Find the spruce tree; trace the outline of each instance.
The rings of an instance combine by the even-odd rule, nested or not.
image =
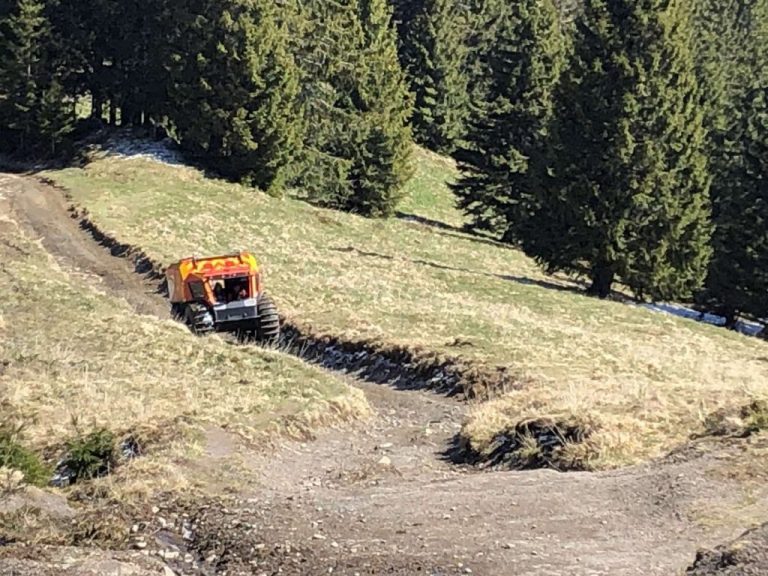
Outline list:
[[[421,3],[419,0],[391,0],[391,4],[393,9],[393,22],[397,29],[400,40],[406,35],[408,30],[420,9]]]
[[[361,0],[361,20],[364,36],[364,43],[359,65],[361,73],[357,90],[362,129],[360,147],[356,149],[352,172],[354,194],[346,205],[348,209],[369,216],[391,216],[404,194],[403,187],[411,175],[410,164],[412,141],[409,125],[412,109],[412,102],[408,92],[406,78],[398,62],[396,33],[392,23],[392,11],[387,0]]]
[[[40,95],[36,117],[39,148],[43,154],[52,156],[56,154],[57,150],[67,143],[67,139],[74,127],[74,114],[72,106],[62,105],[66,100],[64,87],[57,79],[53,79],[49,85],[44,87]]]
[[[53,154],[66,135],[71,132],[74,120],[72,106],[67,102],[60,83],[57,63],[54,58],[51,26],[45,10],[47,5],[42,0],[20,0],[5,6],[3,11],[8,14],[0,24],[0,139],[2,147],[17,153]]]
[[[66,89],[71,92],[90,95],[92,103],[91,118],[101,118],[108,104],[113,122],[117,123],[121,88],[122,64],[125,57],[121,50],[128,44],[124,36],[136,13],[143,9],[152,9],[135,3],[121,2],[114,0],[57,0],[52,7],[52,23],[59,32],[57,48],[63,59],[68,72],[66,79]]]
[[[7,143],[12,142],[21,149],[26,149],[33,139],[36,131],[35,111],[38,98],[38,83],[39,70],[44,60],[44,45],[49,35],[49,26],[44,14],[44,2],[32,0],[20,0],[6,5],[4,18],[0,23],[0,92],[0,116],[3,120],[3,128],[7,133]]]
[[[165,0],[154,0],[146,3],[117,2],[109,17],[113,22],[115,36],[104,43],[112,53],[109,59],[112,63],[114,81],[112,95],[120,109],[122,125],[138,126],[159,119],[168,82],[163,60],[168,41],[167,35],[174,23],[169,19],[171,1]]]
[[[717,154],[719,148],[718,139],[728,123],[727,116],[727,109],[733,101],[732,86],[728,78],[741,49],[739,34],[739,15],[741,11],[742,0],[697,0],[693,5],[693,28],[694,56],[701,97],[700,102],[705,112],[704,122],[710,137],[710,154]]]
[[[493,76],[490,64],[489,57],[496,43],[499,28],[507,24],[513,4],[505,0],[467,0],[468,14],[467,18],[468,30],[466,35],[467,53],[465,71],[468,81],[468,87],[470,103],[468,116],[470,120],[482,116],[484,112],[483,105],[494,98],[490,84]]]
[[[759,319],[768,318],[768,84],[763,84],[750,90],[742,102],[747,112],[740,118],[738,126],[732,127],[731,137],[738,139],[741,155],[732,162],[729,172],[730,180],[723,183],[716,198],[715,211],[716,230],[713,241],[714,254],[706,284],[705,301],[716,311],[725,317],[731,327],[738,315],[743,314]]]
[[[302,98],[307,114],[307,124],[313,128],[307,132],[302,173],[295,183],[317,204],[372,216],[386,216],[393,212],[407,178],[411,141],[408,125],[411,105],[404,76],[397,58],[396,34],[391,22],[391,10],[385,1],[335,0],[312,0],[304,5],[305,36],[300,52],[303,73]]]
[[[705,135],[691,50],[690,17],[684,0],[587,0],[576,24],[574,56],[559,89],[551,149],[552,175],[542,185],[541,207],[530,221],[522,239],[525,250],[552,271],[586,272],[592,280],[590,293],[604,298],[617,278],[632,288],[639,298],[671,299],[685,298],[702,285],[711,253],[709,243],[711,236],[708,165],[705,153]]]
[[[274,3],[269,0],[195,0],[191,6],[178,7],[174,19],[179,23],[172,43],[177,49],[169,55],[170,83],[167,113],[175,133],[185,148],[222,173],[254,184],[276,195],[281,191],[293,167],[297,147],[301,145],[302,115],[298,101],[299,79],[294,60],[288,49],[288,38],[285,25],[278,23]]]
[[[468,75],[466,68],[468,53],[466,12],[456,0],[420,0],[411,3],[411,10],[417,12],[401,27],[401,61],[407,73],[411,88],[416,97],[413,120],[414,132],[417,141],[434,150],[446,153],[452,152],[463,135],[469,111]]]
[[[544,148],[546,136],[552,119],[554,91],[565,63],[565,43],[557,11],[551,0],[520,0],[496,23],[496,41],[486,60],[489,71],[489,101],[471,125],[467,137],[467,147],[460,152],[460,165],[463,175],[455,188],[460,207],[471,217],[473,228],[503,235],[508,242],[516,239],[535,208],[542,172],[545,168]]]
[[[713,215],[716,228],[713,239],[714,255],[710,266],[705,289],[699,297],[699,303],[723,315],[731,327],[740,313],[759,318],[768,317],[768,0],[755,0],[748,5],[733,7],[737,11],[730,15],[731,22],[736,22],[734,36],[740,39],[738,47],[730,46],[723,60],[713,57],[705,63],[712,74],[724,78],[722,96],[717,102],[720,122],[714,126],[711,150],[714,167],[714,177],[712,189]],[[729,14],[720,14],[725,20]]]
[[[466,38],[468,49],[464,74],[468,77],[470,102],[469,111],[469,124],[485,116],[485,108],[488,103],[493,101],[496,96],[491,85],[494,73],[491,67],[491,56],[497,44],[497,39],[508,24],[513,11],[517,11],[516,3],[505,0],[467,0],[461,3],[467,14],[466,20],[468,27]],[[566,40],[569,40],[571,32],[571,22],[580,11],[582,0],[551,0],[558,11],[562,32]]]
[[[299,29],[302,33],[298,49],[298,60],[301,66],[301,100],[306,116],[306,124],[312,127],[306,134],[303,150],[302,169],[297,175],[295,185],[310,201],[327,207],[344,208],[347,199],[353,195],[351,178],[353,139],[352,132],[358,125],[356,98],[357,74],[357,56],[363,43],[363,33],[359,18],[356,1],[345,0],[329,2],[325,0],[309,0],[302,5]]]

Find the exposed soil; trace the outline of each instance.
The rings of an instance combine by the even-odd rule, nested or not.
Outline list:
[[[39,184],[34,179],[0,174],[0,191],[9,198],[14,217],[19,223],[41,239],[46,250],[53,255],[60,264],[77,273],[86,274],[96,283],[116,296],[124,299],[140,314],[169,317],[169,306],[157,292],[157,281],[137,274],[125,262],[113,257],[87,234],[83,233],[69,215],[67,202],[63,194],[53,188]]]
[[[599,575],[668,575],[684,570],[694,559],[698,548],[735,538],[749,523],[739,514],[724,515],[715,522],[702,522],[701,511],[744,510],[752,516],[768,517],[768,489],[764,483],[747,485],[729,470],[740,468],[749,457],[745,444],[766,442],[765,437],[699,442],[665,460],[614,472],[562,474],[551,470],[483,473],[451,462],[450,449],[468,404],[433,392],[349,379],[365,392],[377,413],[374,421],[319,433],[311,443],[287,442],[271,453],[236,450],[252,482],[230,498],[186,504],[171,500],[146,514],[131,538],[136,552],[101,552],[101,560],[136,564],[135,574],[163,574],[166,568],[180,574],[372,574]],[[41,241],[59,263],[130,303],[138,313],[168,317],[168,305],[157,291],[157,281],[136,273],[128,259],[114,258],[71,218],[61,191],[28,178],[0,175],[0,194],[8,198],[15,218]],[[55,571],[56,556],[53,552],[32,553],[28,547],[0,546],[0,574],[90,573]],[[208,452],[195,466],[215,468],[234,451],[229,438],[213,431]],[[77,554],[90,555],[98,552],[79,550]]]
[[[768,523],[749,531],[728,545],[721,546],[714,550],[704,550],[700,551],[693,566],[690,567],[686,573],[690,576],[763,576],[768,574]]]

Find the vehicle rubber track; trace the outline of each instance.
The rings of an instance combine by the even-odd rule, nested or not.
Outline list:
[[[258,318],[257,339],[260,343],[269,344],[274,344],[279,340],[280,334],[280,320],[276,305],[272,299],[266,294],[262,294],[259,298],[258,305]]]
[[[207,307],[201,304],[193,303],[186,306],[184,317],[184,321],[193,333],[202,336],[214,332],[214,319]]]

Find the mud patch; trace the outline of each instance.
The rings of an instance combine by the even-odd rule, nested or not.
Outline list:
[[[523,421],[497,434],[485,450],[479,451],[473,447],[470,439],[460,434],[455,437],[452,447],[444,456],[455,463],[469,464],[479,468],[491,470],[529,470],[546,468],[564,472],[569,471],[584,471],[591,470],[590,462],[595,454],[590,438],[597,428],[595,422],[541,418]]]
[[[762,576],[768,574],[768,523],[751,530],[729,544],[721,546],[714,550],[700,550],[693,565],[685,572],[689,576]]]
[[[430,558],[413,556],[384,549],[377,553],[367,549],[346,548],[294,518],[296,511],[289,508],[276,509],[268,503],[230,498],[202,502],[192,499],[184,502],[171,500],[152,507],[147,520],[133,525],[127,545],[149,556],[160,559],[176,573],[195,575],[226,574],[232,576],[260,574],[283,574],[287,576],[356,575],[390,574],[394,575],[437,574],[448,576],[468,573],[447,560],[443,563]]]
[[[144,252],[131,246],[124,244],[118,242],[101,232],[87,217],[87,212],[82,211],[78,211],[73,208],[71,210],[72,217],[78,220],[81,228],[90,235],[101,245],[108,249],[112,256],[129,259],[133,264],[135,272],[149,279],[158,281],[158,292],[161,292],[163,288],[161,284],[164,282],[164,276],[162,268],[151,260]]]

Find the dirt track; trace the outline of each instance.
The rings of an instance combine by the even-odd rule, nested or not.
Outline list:
[[[552,471],[480,473],[451,465],[444,456],[467,406],[429,392],[403,391],[361,382],[352,382],[364,390],[379,416],[369,425],[322,432],[315,441],[305,444],[288,443],[274,454],[249,453],[245,460],[258,482],[237,496],[239,504],[202,522],[195,554],[204,555],[211,538],[219,538],[234,516],[241,525],[256,526],[260,541],[271,551],[277,545],[302,551],[303,565],[265,561],[255,573],[329,574],[391,574],[578,575],[672,575],[692,562],[699,546],[711,546],[736,537],[747,527],[742,520],[725,516],[708,528],[696,521],[697,511],[736,508],[749,496],[765,508],[757,511],[768,517],[765,488],[750,491],[720,472],[739,465],[740,447],[737,441],[688,450],[676,458],[616,472],[560,474]],[[69,215],[61,192],[30,179],[0,174],[0,194],[9,199],[13,214],[63,266],[83,274],[93,282],[129,302],[140,313],[168,317],[168,307],[154,285],[134,272],[126,260],[114,257],[80,229]],[[238,573],[240,563],[248,567],[249,555],[258,556],[252,543],[233,526],[229,546],[240,559],[227,565],[219,564],[218,573]],[[210,437],[209,465],[230,452],[229,439],[215,433]],[[35,573],[41,567],[22,562],[11,565],[0,559],[0,573]],[[171,564],[180,573],[215,573],[189,564]]]

